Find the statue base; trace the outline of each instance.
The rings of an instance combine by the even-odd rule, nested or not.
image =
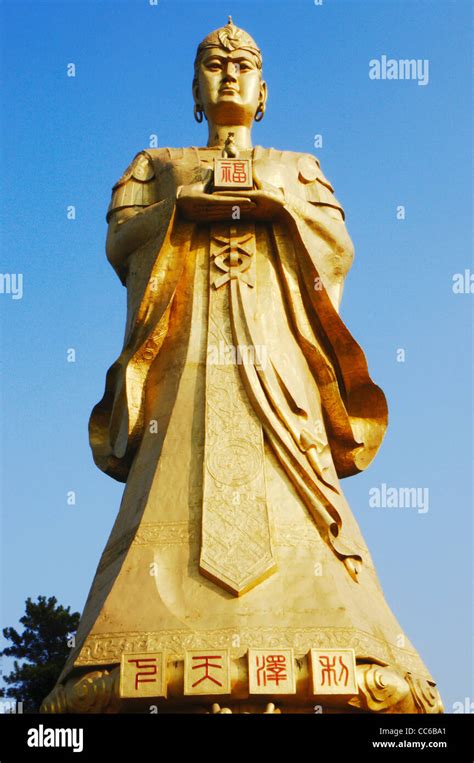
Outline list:
[[[403,675],[388,665],[357,661],[356,672],[358,694],[346,695],[313,695],[309,659],[305,657],[295,660],[296,690],[294,694],[269,693],[264,695],[249,694],[248,670],[245,658],[232,660],[232,675],[230,694],[205,694],[188,696],[184,695],[184,660],[170,661],[167,666],[167,696],[144,696],[131,698],[121,697],[120,666],[105,666],[93,671],[75,670],[64,683],[58,683],[42,704],[40,713],[203,713],[340,713],[344,714],[365,713],[398,714],[417,713],[444,713],[444,708],[434,682],[408,672]]]

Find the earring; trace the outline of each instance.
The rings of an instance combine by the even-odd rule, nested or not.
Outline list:
[[[260,122],[263,118],[264,116],[265,110],[260,104],[257,109],[257,111],[254,118],[256,122]]]
[[[196,103],[194,106],[194,116],[195,120],[199,123],[203,123],[204,114],[203,110]]]

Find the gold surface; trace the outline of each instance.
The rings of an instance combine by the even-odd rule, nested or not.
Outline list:
[[[255,650],[294,655],[295,694],[275,695],[286,712],[308,712],[315,695],[314,650],[354,650],[358,695],[333,695],[323,705],[331,712],[442,712],[442,707],[433,679],[386,602],[369,552],[339,481],[366,468],[377,453],[388,422],[385,396],[370,378],[364,353],[341,319],[338,307],[355,252],[344,222],[344,212],[316,156],[252,145],[251,125],[265,114],[267,87],[262,78],[261,54],[251,37],[230,23],[206,38],[197,50],[193,88],[196,118],[206,115],[208,146],[140,150],[114,188],[108,211],[107,257],[128,291],[127,318],[123,350],[107,374],[104,396],[90,415],[90,442],[97,467],[126,484],[121,506],[95,575],[76,636],[76,646],[43,710],[49,712],[120,712],[133,704],[125,675],[121,684],[128,697],[120,697],[117,668],[129,652],[144,656],[167,651],[168,698],[157,696],[160,709],[181,711],[199,699],[190,695],[190,656],[228,654],[230,691],[224,705],[191,705],[199,712],[263,712],[266,706],[249,702],[248,654]],[[253,190],[214,191],[214,161],[224,156],[252,162]]]

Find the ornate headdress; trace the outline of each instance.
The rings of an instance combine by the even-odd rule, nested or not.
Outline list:
[[[238,49],[250,52],[256,57],[258,68],[262,69],[262,54],[256,43],[250,35],[244,30],[233,25],[232,16],[228,16],[228,22],[225,26],[215,30],[205,37],[199,45],[197,50],[194,67],[196,78],[197,72],[201,58],[205,50],[212,47],[220,47],[230,51]]]

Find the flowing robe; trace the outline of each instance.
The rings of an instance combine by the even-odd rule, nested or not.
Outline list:
[[[141,151],[114,188],[109,212],[155,206],[158,223],[152,238],[123,258],[109,257],[129,295],[124,349],[107,374],[105,394],[90,416],[90,439],[96,465],[114,478],[127,482],[121,508],[94,579],[76,639],[77,646],[60,678],[74,667],[118,662],[123,651],[152,651],[163,647],[181,657],[185,648],[231,646],[236,657],[252,646],[293,646],[297,657],[313,646],[352,646],[359,659],[375,660],[429,678],[429,674],[386,603],[368,550],[338,480],[363,470],[373,458],[386,431],[387,409],[384,394],[370,379],[364,354],[338,313],[344,280],[353,260],[353,248],[344,224],[344,213],[316,159],[310,155],[257,147],[252,151],[255,188],[282,188],[286,198],[281,218],[273,222],[238,220],[217,223],[185,221],[176,205],[177,188],[201,181],[219,151],[209,147]]]

